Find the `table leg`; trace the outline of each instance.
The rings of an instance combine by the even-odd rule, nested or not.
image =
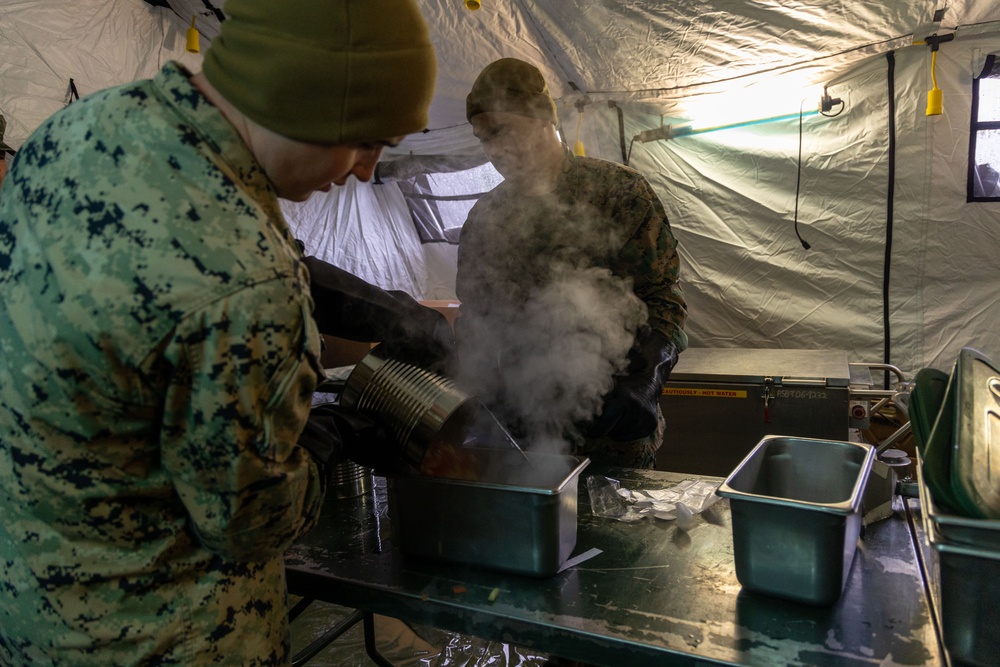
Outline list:
[[[339,621],[322,635],[292,657],[292,667],[299,667],[310,660],[327,646],[338,638],[348,630],[362,620],[363,612],[356,610]],[[366,629],[366,649],[367,647],[367,627]]]
[[[380,667],[394,667],[394,665],[379,653],[376,644],[374,621],[374,615],[370,612],[363,612],[365,645],[366,651],[370,658]]]

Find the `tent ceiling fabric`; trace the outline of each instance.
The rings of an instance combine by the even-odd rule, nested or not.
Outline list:
[[[568,106],[584,95],[596,100],[647,101],[662,105],[665,113],[678,100],[695,95],[710,94],[737,82],[742,86],[790,71],[812,73],[811,84],[820,84],[860,59],[911,43],[939,29],[985,21],[991,12],[970,0],[949,3],[940,26],[932,21],[939,5],[927,0],[895,0],[891,2],[768,1],[704,0],[484,0],[480,11],[467,11],[460,0],[419,0],[438,52],[439,75],[429,128],[436,131],[466,124],[464,98],[481,68],[496,58],[514,56],[538,64],[549,83],[553,96]],[[218,33],[214,12],[224,9],[224,0],[156,0],[167,3],[183,18],[197,12],[208,37]]]
[[[428,129],[441,135],[442,148],[435,137],[413,137],[386,155],[477,153],[465,120],[464,98],[481,68],[495,59],[512,55],[538,64],[562,108],[571,109],[576,101],[652,104],[661,114],[683,113],[683,101],[793,73],[795,85],[822,84],[863,58],[908,44],[940,28],[932,22],[938,5],[926,0],[898,0],[876,3],[856,1],[702,0],[485,0],[480,11],[466,10],[461,0],[418,0],[430,27],[440,66]],[[93,26],[107,18],[125,34],[146,23],[143,43],[171,50],[183,44],[183,32],[194,15],[204,49],[217,34],[226,0],[133,0],[113,3],[79,0],[75,5],[92,5]],[[73,11],[46,0],[11,0],[0,11],[6,17],[52,31],[52,36],[81,33]],[[92,47],[66,56],[78,64],[46,63],[53,76],[91,68],[107,70],[103,79],[128,80],[127,73],[115,71],[116,65],[136,59],[123,42],[120,55],[108,54],[107,35],[95,29]],[[961,0],[948,4],[941,30],[1000,18],[996,4]],[[0,30],[0,77],[18,73],[5,71],[4,64],[22,59],[15,51],[26,46],[17,30]],[[144,57],[150,64],[130,70],[135,76],[151,74],[163,56],[152,51]],[[19,143],[32,124],[11,127],[13,141]],[[40,114],[43,119],[66,100],[51,100]],[[81,94],[97,88],[101,72],[95,72],[95,86],[85,86]],[[142,12],[150,16],[143,21],[133,16]],[[8,106],[0,92],[0,109]]]
[[[357,184],[285,209],[292,228],[349,270],[384,287],[406,290],[419,298],[451,298],[454,293],[454,245],[419,243],[404,202],[391,180],[428,169],[455,170],[486,161],[465,117],[465,98],[480,69],[497,58],[513,56],[538,64],[556,97],[565,138],[572,145],[575,130],[593,157],[628,162],[649,179],[665,206],[681,247],[683,279],[692,315],[688,329],[696,346],[849,349],[855,361],[880,361],[884,350],[883,307],[890,309],[891,361],[910,373],[924,366],[949,367],[962,345],[971,344],[1000,359],[1000,282],[995,280],[998,204],[965,202],[972,79],[1000,36],[1000,1],[950,1],[939,23],[933,21],[945,0],[484,0],[480,11],[465,10],[462,0],[418,0],[430,27],[440,66],[427,132],[415,134],[384,154],[385,185]],[[184,52],[185,31],[195,15],[203,50],[218,33],[225,0],[5,0],[0,3],[0,110],[9,120],[5,140],[16,149],[43,120],[66,104],[70,77],[82,94],[152,75],[170,58],[197,72],[202,56]],[[793,114],[815,98],[801,92],[825,86],[845,103],[842,115],[807,117],[802,133],[796,120],[626,146],[634,134],[662,123],[707,122],[708,112],[722,110],[733,117],[721,125],[756,118],[728,96],[744,92],[747,102],[782,102],[777,115]],[[945,114],[931,118],[923,114],[930,82],[928,47],[912,45],[933,32],[957,34],[938,54],[937,77],[944,92]],[[896,152],[888,151],[890,103],[895,103]],[[895,227],[889,229],[889,180],[894,182]],[[883,294],[887,247],[891,249],[891,283]],[[811,250],[799,246],[792,222],[797,219]],[[889,52],[894,52],[893,99],[889,100]]]
[[[940,24],[932,22],[939,5],[927,0],[895,0],[891,2],[753,0],[675,0],[485,0],[478,11],[468,11],[461,0],[418,0],[430,27],[439,62],[439,74],[427,134],[411,136],[398,147],[384,152],[386,162],[403,156],[460,155],[484,158],[466,122],[464,101],[474,79],[485,65],[500,57],[518,57],[537,64],[547,80],[565,121],[579,101],[607,109],[607,103],[642,105],[664,115],[686,116],[685,102],[774,79],[783,87],[821,86],[862,59],[907,45],[933,32],[985,20],[990,9],[976,8],[973,0],[949,3]],[[225,7],[224,0],[154,0],[168,3],[182,18],[197,12],[199,25],[208,38],[218,33],[217,13]]]

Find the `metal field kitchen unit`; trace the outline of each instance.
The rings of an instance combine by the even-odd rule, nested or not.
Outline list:
[[[765,435],[783,435],[846,441],[849,435],[851,370],[846,351],[831,350],[713,348],[689,348],[682,353],[665,386],[660,401],[666,422],[664,442],[657,455],[657,469],[726,477]]]

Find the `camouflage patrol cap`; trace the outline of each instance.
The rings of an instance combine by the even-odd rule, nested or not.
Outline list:
[[[556,107],[541,73],[536,67],[524,61],[513,58],[504,58],[493,62],[482,70],[467,97],[467,120],[482,112],[498,111],[545,120],[557,124]]]
[[[5,141],[4,137],[6,128],[6,121],[3,115],[0,113],[0,158],[4,153],[9,152],[13,153],[14,149],[9,146]]]
[[[376,140],[409,134],[425,129],[436,76],[436,60],[428,29],[414,0],[228,0],[225,5],[226,19],[206,53],[202,71],[211,84],[242,113],[259,124],[288,138],[315,143],[339,143]]]

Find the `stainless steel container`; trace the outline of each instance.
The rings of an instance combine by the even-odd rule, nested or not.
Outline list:
[[[466,431],[479,409],[478,401],[458,389],[451,380],[424,369],[387,357],[381,346],[377,346],[358,363],[347,379],[340,398],[341,404],[377,420],[386,425],[393,441],[398,448],[397,457],[406,463],[418,468],[428,447],[438,442],[460,445]]]
[[[1000,521],[968,518],[942,512],[935,502],[923,474],[923,463],[918,451],[917,472],[924,531],[932,550],[930,562],[931,580],[939,605],[942,638],[951,658],[964,664],[992,667],[1000,654],[1000,591],[996,584],[1000,577]]]
[[[953,662],[984,667],[994,667],[1000,659],[1000,592],[996,584],[1000,574],[1000,552],[982,550],[937,542],[932,538],[938,564],[942,638]]]
[[[578,483],[581,472],[589,463],[589,459],[570,456],[548,455],[528,452],[529,463],[517,452],[507,449],[484,449],[477,451],[484,459],[486,473],[480,482],[402,474],[388,476],[390,514],[403,554],[501,571],[538,576],[554,575],[570,555],[576,544]]]
[[[862,443],[766,435],[718,488],[717,494],[730,499],[737,580],[748,590],[817,605],[830,605],[838,600],[847,581],[861,529],[861,505],[865,487],[875,456],[875,447]]]
[[[997,585],[1000,575],[1000,489],[996,481],[1000,472],[1000,367],[974,348],[962,348],[951,374],[937,414],[928,416],[934,425],[923,451],[917,450],[918,485],[924,531],[931,549],[930,578],[937,598],[943,642],[953,662],[985,667],[995,665],[1000,659],[1000,589]]]
[[[332,495],[338,499],[345,499],[357,497],[369,492],[374,487],[374,477],[371,469],[349,460],[345,460],[337,464],[332,471],[328,495]]]
[[[767,434],[835,440],[848,440],[851,371],[847,352],[842,350],[692,348],[684,350],[664,387],[660,403],[668,425],[656,460],[659,469],[725,477]]]
[[[1000,520],[978,519],[943,512],[935,502],[923,476],[923,460],[918,451],[917,456],[917,469],[922,513],[938,535],[940,540],[958,546],[966,546],[979,549],[1000,551]]]

